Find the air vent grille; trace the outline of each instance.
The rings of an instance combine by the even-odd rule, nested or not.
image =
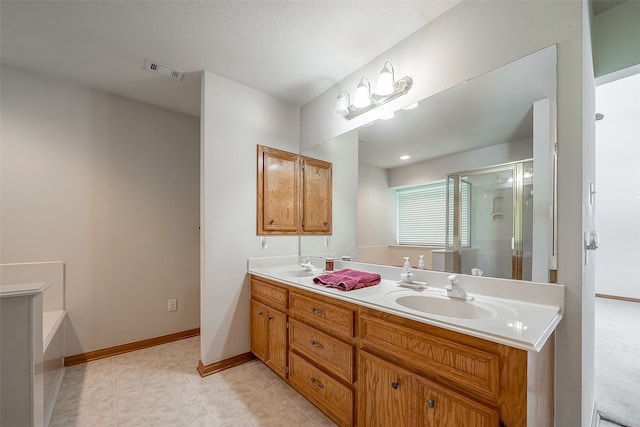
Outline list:
[[[144,68],[149,71],[177,80],[182,80],[184,72],[175,68],[160,64],[156,61],[151,60],[147,58],[145,62]]]

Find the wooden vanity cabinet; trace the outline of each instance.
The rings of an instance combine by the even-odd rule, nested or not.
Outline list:
[[[552,427],[554,423],[554,370],[555,336],[551,336],[540,352],[531,352],[419,322],[286,285],[279,282],[251,276],[251,351],[295,389],[340,426],[381,427],[527,427]],[[265,322],[265,316],[274,318]]]
[[[340,426],[355,426],[354,408],[355,398],[355,346],[354,342],[356,306],[299,289],[291,289],[289,295],[289,315],[290,319],[289,338],[289,384]]]
[[[358,389],[359,426],[376,427],[390,426],[401,427],[410,427],[412,419],[411,413],[412,399],[412,381],[410,372],[361,350],[358,363],[358,376],[359,380]]]
[[[259,145],[257,145],[257,235],[290,235],[311,234],[328,235],[332,233],[332,167],[331,163],[285,151]]]
[[[287,361],[288,321],[286,313],[287,307],[287,289],[272,282],[256,278],[252,276],[251,281],[250,322],[250,351],[284,380],[287,376]]]
[[[358,386],[359,415],[357,424],[363,427],[385,426],[386,412],[407,410],[411,415],[411,424],[405,425],[437,427],[453,426],[476,427],[502,426],[511,427],[553,427],[553,379],[554,337],[552,336],[540,353],[530,352],[363,307],[359,307],[358,325],[360,346]],[[411,404],[407,404],[404,396],[393,399],[394,393],[404,385],[409,390]],[[394,403],[391,410],[387,405],[380,405],[381,398]]]
[[[500,425],[500,418],[498,410],[480,403],[463,395],[446,388],[424,378],[414,375],[412,379],[413,391],[413,427],[446,427],[453,426],[476,427],[495,427]]]

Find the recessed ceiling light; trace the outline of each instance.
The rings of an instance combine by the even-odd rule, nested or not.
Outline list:
[[[387,120],[393,118],[395,114],[392,112],[388,114],[381,117],[380,119],[383,120]]]
[[[400,157],[400,160],[406,160],[410,159],[410,156],[408,155],[404,155]]]
[[[403,110],[410,110],[414,109],[418,106],[418,102],[411,104],[403,108]]]

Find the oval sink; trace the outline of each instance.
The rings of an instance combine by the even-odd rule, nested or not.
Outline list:
[[[303,270],[293,270],[289,271],[285,271],[279,272],[277,273],[280,274],[284,276],[293,277],[311,277],[318,273],[319,272],[314,272]]]
[[[448,317],[468,319],[487,319],[495,316],[494,312],[471,301],[466,301],[451,299],[439,296],[417,295],[405,295],[394,299],[398,304],[410,309],[431,314]]]

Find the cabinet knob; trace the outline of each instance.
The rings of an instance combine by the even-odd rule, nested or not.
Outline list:
[[[399,383],[397,382],[392,382],[391,385],[393,389],[398,389],[399,385]]]
[[[261,316],[265,313],[262,312],[259,312],[258,315]]]
[[[314,340],[313,339],[310,343],[312,346],[320,350],[323,350],[324,348],[324,346],[323,345],[319,343]]]
[[[426,404],[428,408],[435,408],[435,401],[430,399],[426,401]]]
[[[273,225],[275,222],[274,218],[273,220],[272,218],[269,223],[269,225]]]
[[[314,307],[312,307],[311,310],[312,313],[317,315],[320,316],[324,316],[324,310],[318,309],[317,309]]]
[[[269,321],[273,320],[273,318],[274,317],[270,316],[268,318]]]
[[[322,389],[323,387],[324,389],[324,385],[314,378],[312,376],[311,381],[312,385]]]
[[[329,224],[327,223],[329,222],[325,221],[323,223],[325,227]]]

